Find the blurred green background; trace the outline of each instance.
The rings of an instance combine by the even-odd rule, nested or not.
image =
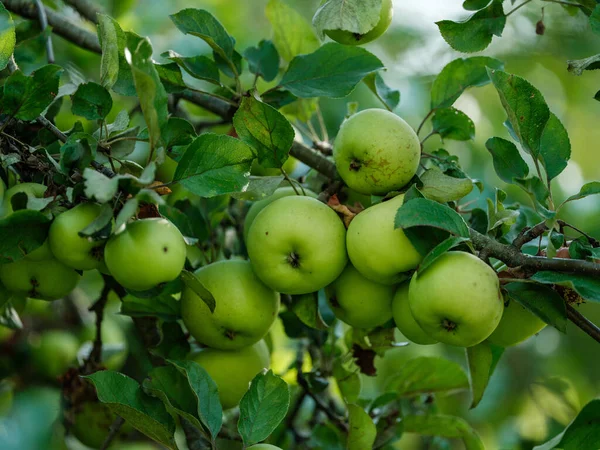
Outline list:
[[[480,431],[488,449],[529,449],[553,436],[572,420],[581,406],[600,393],[600,353],[597,343],[569,323],[567,336],[547,327],[537,336],[505,352],[481,404],[470,411],[468,394],[456,394],[439,399],[439,410],[463,416]],[[577,78],[567,72],[567,60],[581,59],[599,52],[600,38],[592,33],[583,13],[571,14],[560,5],[534,1],[509,17],[503,38],[496,38],[483,54],[503,60],[507,71],[526,78],[543,93],[551,109],[566,126],[571,140],[572,156],[569,166],[554,183],[554,197],[559,202],[578,191],[585,182],[600,180],[600,159],[598,155],[600,103],[592,98],[600,86],[600,75],[592,70]],[[393,25],[382,38],[366,47],[382,59],[388,68],[383,77],[389,85],[401,90],[401,102],[396,112],[416,128],[428,110],[430,84],[445,64],[462,55],[455,52],[441,38],[434,22],[445,19],[460,20],[468,15],[462,8],[462,0],[396,0]],[[180,34],[167,16],[187,7],[204,8],[213,13],[236,39],[238,51],[271,36],[271,27],[263,12],[268,0],[238,0],[104,0],[97,3],[117,19],[123,28],[151,38],[157,61],[165,50],[173,49],[186,57],[209,51],[200,39]],[[476,192],[466,199],[485,209],[485,198],[493,196],[496,187],[508,190],[509,202],[528,204],[528,199],[515,188],[509,188],[497,177],[484,143],[491,136],[510,138],[504,126],[505,114],[494,88],[489,86],[468,91],[454,104],[475,121],[476,137],[473,142],[441,142],[436,136],[427,142],[426,147],[430,151],[442,147],[459,156],[462,166],[471,177],[482,180],[486,188],[483,194]],[[61,411],[57,384],[47,380],[42,386],[29,387],[17,386],[11,412],[0,420],[0,448],[6,450],[47,448],[56,429],[49,426]],[[385,359],[377,361],[379,376],[364,380],[363,396],[376,396],[383,391],[386,379],[408,359],[417,355],[442,355],[465,365],[464,351],[439,344],[426,347],[415,345],[390,351]],[[342,99],[323,99],[320,104],[330,136],[334,136],[345,115],[348,102],[358,102],[360,109],[381,106],[362,83],[350,97]],[[54,37],[57,64],[72,66],[93,80],[99,81],[99,56],[70,45],[59,37]],[[563,211],[564,219],[600,238],[600,202],[596,196],[568,204]],[[17,60],[26,71],[45,63],[42,39],[35,37],[21,41],[16,53]],[[285,340],[279,323],[274,331],[275,341],[274,368],[282,372],[293,358],[293,344]],[[439,443],[407,434],[395,447],[406,450],[446,447]],[[287,2],[310,21],[321,0],[288,0]],[[78,290],[77,304],[84,310],[98,295],[93,280]],[[66,100],[57,121],[64,130],[74,123]],[[600,323],[600,306],[584,305],[579,309],[596,323]],[[82,24],[80,17],[57,0],[45,2],[48,6],[59,9]],[[76,441],[54,436],[60,448],[82,448]],[[124,98],[114,102],[113,116],[122,107],[133,108],[133,100]],[[535,23],[542,18],[546,27],[545,35],[536,35]],[[127,332],[130,319],[117,322]],[[134,336],[128,335],[129,347],[136,345]],[[114,305],[110,317],[115,320],[118,307]],[[57,309],[62,305],[47,305],[45,309]]]

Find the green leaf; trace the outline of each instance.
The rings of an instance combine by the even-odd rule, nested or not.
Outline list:
[[[167,93],[179,93],[186,90],[188,86],[184,83],[180,67],[175,63],[169,63],[167,64],[155,64],[155,68],[164,87]]]
[[[456,236],[461,236],[466,238],[470,237],[469,230],[463,218],[456,212],[447,206],[425,198],[416,198],[403,204],[399,209],[395,217],[395,228],[409,228],[419,226],[433,227],[447,231]]]
[[[433,109],[450,107],[460,96],[467,88],[483,86],[491,82],[486,67],[497,69],[503,69],[503,63],[496,59],[488,57],[472,57],[457,59],[451,62],[444,67],[433,83],[431,91],[431,108]]]
[[[310,23],[305,20],[301,14],[281,0],[269,0],[265,11],[267,17],[273,28],[273,42],[282,58],[288,62],[298,55],[311,53],[319,47],[320,43],[316,36]]]
[[[229,62],[233,61],[234,43],[231,37],[220,22],[211,14],[205,10],[188,8],[170,16],[171,19],[177,28],[185,34],[190,34],[202,39],[220,56],[225,60]]]
[[[128,32],[128,46],[132,56],[131,69],[136,90],[140,101],[140,105],[149,133],[149,141],[151,150],[158,148],[161,140],[161,129],[166,125],[168,113],[167,106],[167,94],[161,82],[157,71],[152,59],[152,46],[147,38],[138,40],[136,36]]]
[[[197,428],[203,430],[203,425],[197,417],[197,402],[185,374],[180,372],[177,367],[171,366],[160,366],[152,369],[148,374],[148,378],[144,380],[143,385],[144,391],[162,401],[170,412],[171,410],[192,423]]]
[[[380,100],[386,107],[390,111],[394,110],[400,102],[400,91],[389,87],[382,78],[379,72],[368,74],[363,80],[369,88]]]
[[[442,358],[434,357],[419,357],[408,360],[389,380],[385,390],[395,392],[398,396],[409,397],[424,393],[445,392],[450,392],[467,389],[469,385],[467,376],[459,364]]]
[[[197,404],[197,415],[202,423],[210,432],[215,440],[222,426],[223,412],[219,397],[217,386],[203,367],[194,361],[184,360],[179,361],[169,361],[169,363],[175,366],[188,380]]]
[[[294,312],[300,321],[309,327],[320,330],[324,330],[328,328],[321,315],[318,303],[318,292],[292,296],[291,310]]]
[[[589,20],[590,26],[593,32],[597,34],[600,34],[600,4],[596,5],[592,13],[589,18]]]
[[[473,181],[467,178],[456,178],[446,175],[437,167],[433,167],[424,172],[420,177],[423,186],[419,189],[425,197],[442,203],[459,200],[469,194],[473,188]]]
[[[486,388],[497,364],[505,349],[494,345],[486,341],[466,349],[469,370],[472,399],[471,408],[475,408],[479,403],[483,397]]]
[[[132,295],[126,295],[122,300],[120,313],[132,317],[136,317],[155,316],[166,322],[178,321],[181,317],[180,312],[180,302],[169,294],[164,294],[153,297],[150,301],[144,298],[139,298]]]
[[[329,0],[323,4],[316,12],[312,21],[319,34],[322,36],[326,30],[342,30],[361,35],[365,34],[372,30],[379,22],[382,6],[382,0]]]
[[[96,200],[100,203],[105,203],[111,200],[117,192],[119,186],[117,178],[109,178],[102,174],[90,168],[86,168],[83,173],[84,181],[84,192],[87,198]]]
[[[567,320],[565,303],[561,296],[555,291],[545,286],[537,284],[520,282],[513,282],[504,286],[509,298],[515,300],[546,323],[554,327],[561,332],[566,333],[566,328]]]
[[[241,54],[234,49],[231,61],[229,61],[221,57],[219,53],[213,51],[213,57],[216,64],[219,69],[227,76],[231,78],[236,78],[236,74],[240,74],[242,71],[242,58]]]
[[[296,56],[291,62],[281,81],[280,85],[299,97],[330,97],[337,98],[344,97],[350,94],[358,83],[367,75],[383,68],[381,61],[375,56],[363,48],[347,46],[336,43],[327,43],[311,54]]]
[[[536,176],[533,176],[527,179],[515,179],[514,182],[524,190],[530,197],[533,203],[536,212],[546,219],[552,218],[557,214],[553,211],[548,210],[548,206],[549,190],[545,183]]]
[[[13,53],[16,42],[15,26],[12,18],[10,14],[2,3],[0,3],[0,70],[3,70],[7,65]]]
[[[579,60],[571,60],[567,61],[568,66],[567,67],[568,71],[575,75],[579,76],[582,75],[585,70],[595,70],[600,69],[600,53],[587,58]]]
[[[233,124],[240,139],[255,150],[260,164],[266,168],[280,168],[287,159],[289,152],[294,140],[295,132],[286,118],[278,111],[272,107],[257,100],[253,97],[244,97],[240,106],[233,118]]]
[[[595,302],[600,303],[600,280],[594,277],[575,274],[569,274],[557,272],[541,271],[533,275],[531,279],[544,284],[555,284],[568,287],[576,291],[584,299]]]
[[[83,170],[88,167],[97,154],[97,141],[93,136],[86,133],[75,133],[70,135],[66,142],[60,147],[60,158],[59,162],[61,169],[64,174],[69,174],[71,170]]]
[[[600,182],[596,181],[595,182],[591,182],[584,185],[582,187],[578,193],[569,197],[564,201],[566,202],[581,199],[591,195],[595,195],[600,194]]]
[[[238,422],[238,430],[246,447],[262,441],[268,437],[285,417],[290,403],[290,394],[288,385],[282,378],[273,374],[271,369],[266,374],[259,373],[253,380],[249,389],[240,401],[240,416]]]
[[[97,372],[84,378],[91,380],[95,387],[100,401],[107,404],[112,411],[122,417],[129,424],[152,439],[172,449],[177,449],[174,439],[175,423],[160,400],[146,395],[135,380],[117,372],[105,370]]]
[[[502,3],[503,0],[493,0],[493,2],[486,8],[479,11],[463,22],[455,22],[447,20],[436,22],[445,41],[454,49],[461,52],[469,53],[484,50],[491,42],[494,35],[500,37],[504,29],[506,22],[506,17],[503,10]]]
[[[249,176],[249,184],[243,192],[232,193],[231,196],[237,199],[252,201],[261,200],[273,194],[276,189],[280,187],[285,177],[281,176]]]
[[[559,434],[549,441],[542,445],[534,447],[534,450],[551,450],[557,448],[564,450],[579,450],[600,448],[600,399],[594,399],[584,406],[575,419]]]
[[[363,408],[355,404],[348,404],[349,426],[347,444],[346,448],[349,450],[361,450],[373,448],[377,433],[377,429],[371,417],[367,414]]]
[[[109,92],[102,86],[93,82],[89,82],[80,85],[72,97],[72,114],[81,116],[89,120],[97,120],[104,119],[109,113],[113,104],[112,98]]]
[[[31,121],[38,117],[52,102],[58,93],[59,85],[59,79],[63,69],[57,65],[49,64],[34,71],[30,76],[25,76],[19,69],[12,74],[5,80],[3,95],[1,102],[1,106],[4,114],[11,115],[18,119],[25,121]]]
[[[190,57],[185,57],[171,50],[162,55],[173,61],[186,71],[188,74],[197,79],[204,80],[220,86],[220,77],[219,70],[215,62],[211,59],[202,55]]]
[[[91,240],[101,240],[108,239],[112,230],[113,210],[110,204],[103,204],[97,217],[92,220],[86,227],[78,231],[78,235],[84,238],[88,238]]]
[[[445,253],[455,247],[469,240],[464,237],[458,237],[450,236],[438,245],[428,253],[419,265],[418,270],[419,273],[423,273],[432,263]]]
[[[125,40],[124,33],[116,21],[106,14],[97,14],[98,24],[98,28],[97,32],[101,48],[101,85],[110,89],[117,81],[119,77],[119,61],[121,52],[124,50]]]
[[[256,158],[253,150],[243,142],[230,136],[205,133],[196,138],[189,146],[179,162],[173,179],[178,182],[193,193],[203,197],[211,197],[232,192],[242,192],[248,184],[248,178],[252,161]]]
[[[362,383],[359,372],[354,366],[349,370],[344,367],[342,358],[336,358],[333,368],[333,375],[335,378],[342,397],[346,403],[355,403],[358,399],[360,395],[362,387]]]
[[[449,139],[463,141],[474,139],[475,133],[475,127],[473,121],[464,113],[454,108],[450,107],[449,108],[437,109],[432,117],[433,133],[439,134],[442,139]]]
[[[174,146],[185,146],[190,144],[197,136],[194,126],[186,120],[178,117],[169,117],[167,123],[162,130],[161,133],[164,143],[166,151],[170,151]]]
[[[488,70],[491,79],[498,92],[501,101],[508,116],[508,122],[511,126],[512,131],[521,144],[524,150],[531,154],[534,159],[540,159],[540,147],[545,128],[550,118],[550,111],[541,93],[525,79],[516,76],[499,70]]]
[[[406,415],[403,417],[404,431],[426,435],[440,436],[452,438],[462,438],[466,450],[485,450],[483,443],[477,433],[466,421],[459,417],[444,415]]]
[[[181,280],[185,283],[186,287],[190,289],[199,297],[203,300],[211,312],[214,312],[216,306],[216,302],[212,294],[202,283],[194,274],[184,269],[181,274]]]
[[[495,171],[502,180],[508,183],[513,183],[514,178],[524,178],[528,176],[529,172],[528,166],[521,156],[518,149],[512,142],[502,138],[496,137],[488,139],[485,145],[487,149],[492,155]]]
[[[257,47],[249,47],[244,52],[244,57],[247,59],[250,71],[255,74],[260,76],[267,82],[274,80],[278,74],[279,70],[280,58],[277,49],[272,41],[268,40],[261,40]]]
[[[566,167],[571,154],[571,146],[568,134],[561,121],[551,112],[550,117],[544,129],[540,143],[540,156],[545,169],[548,180],[551,180],[560,174]]]
[[[15,262],[37,249],[43,244],[47,237],[50,224],[50,220],[43,214],[37,211],[23,209],[14,212],[6,217],[0,220],[0,249],[0,264]]]
[[[465,0],[463,3],[463,8],[466,10],[473,11],[477,11],[486,7],[490,2],[490,0]]]

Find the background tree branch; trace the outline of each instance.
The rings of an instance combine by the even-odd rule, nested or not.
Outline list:
[[[97,14],[104,12],[101,7],[94,2],[89,0],[64,0],[64,2],[72,7],[82,16],[94,23],[98,23]]]

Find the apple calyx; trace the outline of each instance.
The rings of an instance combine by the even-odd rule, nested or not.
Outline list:
[[[297,253],[293,252],[289,254],[287,258],[288,263],[294,268],[299,268],[300,264],[300,257]]]
[[[362,166],[362,162],[360,161],[355,158],[354,157],[350,163],[349,169],[352,171],[359,171]]]
[[[104,260],[104,247],[102,246],[96,246],[91,249],[90,252],[91,257],[95,260],[101,262]]]
[[[226,329],[224,334],[226,338],[233,341],[234,340],[236,336],[236,332],[232,330],[228,329]]]
[[[457,324],[449,319],[446,318],[442,320],[442,326],[445,330],[450,332],[455,330],[458,326]]]
[[[34,298],[36,297],[38,293],[36,288],[40,287],[39,286],[39,283],[35,277],[31,277],[30,279],[30,283],[32,287],[32,288],[29,292],[29,296]]]

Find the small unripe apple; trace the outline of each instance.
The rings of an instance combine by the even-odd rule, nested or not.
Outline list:
[[[351,326],[358,328],[373,328],[384,324],[392,318],[392,301],[395,290],[394,286],[379,284],[364,277],[349,263],[340,276],[326,288],[327,299],[336,317]]]
[[[325,30],[325,33],[332,39],[339,43],[346,45],[363,45],[376,39],[386,32],[391,23],[393,15],[393,5],[392,0],[383,0],[382,3],[379,20],[375,27],[366,33],[364,34],[355,33],[345,30]]]
[[[394,222],[397,210],[402,206],[404,195],[399,195],[389,200],[375,205],[359,213],[349,225],[346,239],[348,254],[353,266],[365,277],[382,284],[396,284],[406,279],[405,272],[415,269],[421,261],[422,257],[413,246],[402,230],[394,228]]]
[[[66,372],[68,368],[76,362],[77,353],[79,348],[79,341],[72,333],[62,330],[51,330],[43,332],[40,336],[32,336],[30,340],[32,361],[38,372],[48,378],[55,379]]]
[[[490,336],[500,322],[504,308],[503,298],[499,288],[499,280],[494,270],[477,257],[469,253],[455,251],[445,253],[436,260],[422,273],[417,272],[412,278],[409,288],[409,302],[414,318],[424,332],[440,342],[461,347],[468,347],[476,345]]]
[[[282,450],[281,448],[273,445],[264,443],[259,443],[261,444],[256,444],[250,447],[247,447],[247,450]]]
[[[288,294],[302,294],[314,292],[328,285],[338,277],[347,264],[346,243],[346,230],[340,218],[332,209],[314,198],[296,195],[278,199],[263,209],[256,217],[248,233],[247,242],[248,254],[255,272],[264,283],[275,291]]]
[[[494,331],[487,340],[493,344],[505,347],[513,346],[525,340],[541,331],[547,324],[517,302],[513,300],[509,300],[505,305],[504,311],[500,322]]]
[[[113,423],[117,416],[110,409],[107,405],[99,402],[86,402],[75,407],[75,419],[71,430],[74,436],[82,443],[88,447],[96,449],[101,448],[110,431],[110,427]],[[109,448],[122,449],[120,439],[133,431],[132,425],[125,422],[118,431],[114,442]]]
[[[398,287],[394,296],[392,307],[393,316],[396,326],[403,335],[413,343],[421,345],[430,345],[438,342],[426,333],[415,320],[410,309],[409,300],[409,282],[405,282]]]
[[[30,260],[28,256],[13,263],[5,264],[0,265],[0,281],[8,290],[30,297],[45,300],[56,300],[64,297],[70,293],[76,286],[80,277],[76,271],[66,266],[55,259]]]
[[[69,267],[78,270],[106,269],[104,263],[104,241],[93,241],[85,237],[81,237],[78,233],[95,220],[100,214],[102,208],[99,204],[91,203],[82,203],[56,217],[50,227],[48,238],[50,249],[55,258]]]
[[[257,201],[251,206],[246,215],[244,225],[244,239],[247,239],[249,229],[259,212],[279,198],[290,196],[297,195],[293,187],[288,186],[279,188],[270,196],[264,199]],[[308,189],[304,189],[305,194],[310,197],[317,198],[317,194]]]
[[[189,287],[185,287],[181,300],[181,315],[190,334],[199,342],[210,347],[225,350],[239,349],[254,344],[265,336],[276,319],[280,304],[280,295],[265,285],[255,274],[249,261],[239,260],[224,260],[202,267],[195,272],[195,276],[215,298],[216,307],[212,313],[203,300]]]
[[[192,354],[188,357],[197,363],[205,369],[216,384],[223,409],[229,409],[238,405],[241,399],[248,389],[251,382],[256,375],[264,369],[269,369],[270,359],[268,348],[265,342],[262,340],[252,345],[236,350],[221,350],[206,348]]]
[[[334,158],[339,174],[347,185],[352,189],[360,193],[370,195],[382,195],[401,189],[412,179],[418,169],[421,153],[420,141],[416,133],[404,120],[393,113],[382,109],[367,109],[353,115],[342,124],[334,143]]]
[[[136,291],[143,291],[151,289],[162,283],[171,281],[179,276],[184,267],[186,256],[186,246],[184,238],[178,228],[169,221],[162,218],[150,218],[137,220],[128,224],[124,230],[111,237],[105,247],[105,261],[109,271],[116,281],[124,287]]]

